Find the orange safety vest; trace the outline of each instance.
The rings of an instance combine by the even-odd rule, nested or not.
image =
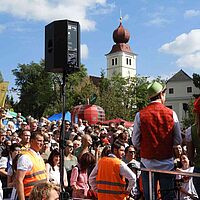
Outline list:
[[[27,171],[24,178],[23,182],[24,186],[24,193],[25,197],[27,197],[29,196],[31,191],[35,184],[47,181],[47,176],[46,171],[45,164],[41,156],[36,156],[34,152],[30,150],[24,150],[20,152],[24,155],[27,155],[33,164],[31,171]]]
[[[123,200],[125,199],[127,195],[125,193],[126,189],[126,185],[125,178],[120,175],[120,162],[121,162],[118,158],[108,157],[104,157],[100,159],[98,163],[98,171],[96,179],[97,183],[98,195],[98,200]]]

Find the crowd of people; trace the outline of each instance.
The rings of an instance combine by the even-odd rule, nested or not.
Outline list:
[[[43,199],[59,199],[61,179],[62,178],[65,190],[71,198],[93,199],[106,200],[118,200],[131,199],[135,200],[144,199],[150,199],[149,182],[149,176],[148,172],[141,169],[153,169],[182,172],[200,173],[200,97],[195,101],[194,108],[196,119],[195,125],[189,128],[185,131],[181,131],[180,125],[176,113],[172,110],[164,106],[166,88],[159,83],[154,81],[147,88],[150,101],[149,105],[141,110],[136,114],[133,127],[125,127],[124,123],[117,124],[111,122],[108,126],[104,126],[100,123],[93,125],[88,124],[87,120],[78,119],[78,122],[73,124],[69,121],[65,121],[64,140],[65,138],[64,161],[63,166],[60,165],[60,138],[62,122],[61,120],[50,122],[47,118],[43,117],[39,120],[29,116],[25,121],[21,117],[21,113],[18,113],[16,119],[6,119],[5,114],[3,109],[0,110],[0,199],[38,200]],[[156,197],[165,200],[178,199],[198,199],[200,196],[199,178],[190,176],[179,175],[160,173],[154,173],[153,193]],[[61,166],[64,173],[60,178]]]

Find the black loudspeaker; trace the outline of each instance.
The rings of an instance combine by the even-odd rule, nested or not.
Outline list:
[[[51,23],[45,26],[45,70],[49,72],[60,73],[64,72],[64,70],[68,73],[72,73],[79,70],[80,64],[80,26],[78,22],[67,20],[59,20]]]

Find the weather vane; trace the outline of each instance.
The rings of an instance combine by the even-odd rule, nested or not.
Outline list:
[[[122,13],[120,8],[120,23],[122,23]]]

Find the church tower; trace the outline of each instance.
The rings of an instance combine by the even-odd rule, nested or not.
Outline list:
[[[120,22],[119,26],[113,33],[113,40],[115,43],[112,47],[111,51],[107,54],[106,53],[107,63],[107,78],[110,79],[114,75],[119,75],[125,78],[131,77],[135,77],[136,73],[136,54],[133,53],[128,43],[128,42],[130,38],[130,34],[122,25],[122,20],[120,17]]]

